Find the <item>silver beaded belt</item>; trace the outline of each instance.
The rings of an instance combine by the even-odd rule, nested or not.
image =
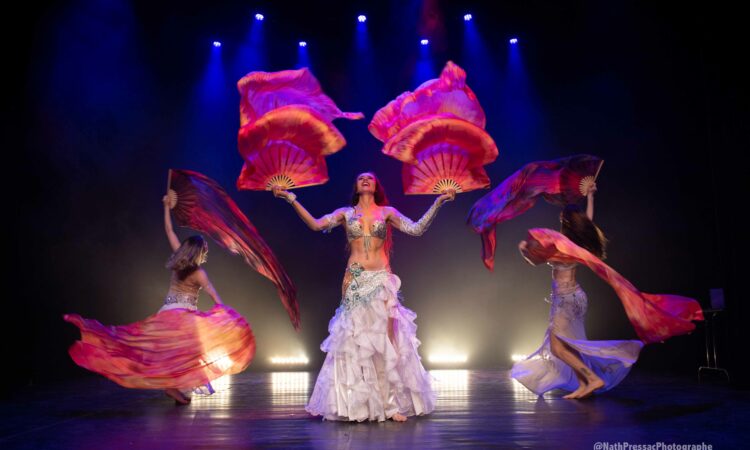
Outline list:
[[[169,293],[165,299],[164,304],[188,304],[193,306],[197,306],[198,301],[198,297],[193,295],[181,293]]]

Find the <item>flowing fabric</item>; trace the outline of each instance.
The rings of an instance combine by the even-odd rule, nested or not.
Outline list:
[[[330,98],[324,94],[317,80],[307,68],[274,72],[252,72],[239,80],[241,128],[238,133],[238,149],[244,160],[244,165],[237,182],[238,189],[259,190],[270,190],[277,186],[288,189],[324,184],[328,180],[327,168],[323,156],[337,152],[345,146],[346,140],[331,122],[336,118],[359,119],[364,117],[362,113],[346,113],[341,111]]]
[[[95,320],[83,318],[76,314],[65,314],[64,319],[78,327],[81,332],[81,340],[75,342],[69,350],[70,357],[80,366],[100,374],[125,387],[145,389],[189,389],[206,384],[222,376],[241,372],[250,364],[255,352],[255,340],[247,321],[229,306],[217,305],[206,313],[182,308],[167,309],[133,324],[117,326],[105,326]]]
[[[643,343],[637,340],[616,340],[594,341],[587,340],[584,325],[584,321],[588,303],[587,296],[580,286],[576,286],[574,291],[563,294],[553,291],[550,300],[551,304],[549,325],[540,348],[527,358],[514,364],[510,375],[538,396],[553,389],[576,390],[579,386],[579,382],[573,370],[565,363],[552,354],[549,336],[553,335],[578,352],[585,365],[604,381],[604,386],[596,392],[604,392],[616,386],[629,372],[632,366],[636,362]]]
[[[274,141],[285,141],[304,149],[312,156],[329,155],[339,151],[347,143],[341,133],[312,108],[298,105],[277,108],[267,113],[257,120],[240,128],[238,136],[238,149],[243,158],[249,157],[252,153]]]
[[[562,206],[579,201],[583,197],[580,184],[587,177],[594,177],[601,166],[602,160],[596,156],[586,155],[577,155],[555,160],[528,163],[505,180],[497,187],[478,200],[472,207],[466,221],[475,232],[480,234],[482,242],[482,256],[484,264],[489,270],[493,270],[496,241],[496,225],[519,216],[532,207],[540,196],[552,204]]]
[[[382,142],[386,142],[392,138],[404,128],[415,121],[432,116],[453,117],[461,119],[483,129],[486,124],[486,117],[475,94],[466,84],[466,72],[450,60],[444,68],[439,78],[426,81],[413,92],[405,92],[376,112],[368,128],[373,135]]]
[[[448,190],[453,190],[459,193],[489,187],[489,178],[482,166],[490,163],[498,157],[498,149],[493,139],[484,129],[487,120],[475,95],[465,83],[466,73],[449,60],[439,78],[425,82],[414,92],[406,92],[377,112],[368,128],[375,137],[384,142],[383,153],[405,163],[402,172],[403,187],[406,194],[438,194]]]
[[[288,142],[282,141],[276,141],[270,143],[259,151],[251,154],[244,163],[236,184],[239,190],[272,190],[275,186],[279,186],[285,190],[323,184],[329,180],[328,171],[323,157],[311,156],[307,151]]]
[[[242,256],[246,263],[261,274],[272,281],[295,329],[300,329],[300,318],[299,307],[296,296],[296,288],[273,252],[260,235],[257,230],[218,183],[202,174],[192,171],[171,169],[171,188],[177,192],[178,202],[173,211],[175,220],[178,224],[207,234],[222,247],[235,254]]]
[[[265,114],[277,108],[289,105],[305,105],[315,110],[324,117],[326,121],[330,122],[337,118],[360,119],[365,116],[361,113],[342,112],[329,97],[324,94],[319,83],[307,67],[296,70],[287,70],[275,72],[250,72],[238,81],[237,86],[241,97],[240,104],[240,122],[243,126],[256,120]]]
[[[498,149],[492,138],[481,128],[464,120],[456,118],[443,116],[433,117],[421,119],[410,124],[393,137],[387,141],[382,150],[384,154],[410,164],[417,164],[421,158],[421,153],[441,148],[440,144],[448,143],[460,147],[466,155],[468,169],[488,164],[496,159],[498,155]]]
[[[402,182],[405,194],[439,194],[446,189],[452,189],[459,193],[467,192],[478,189],[489,188],[490,180],[484,168],[480,166],[469,168],[470,161],[462,147],[447,142],[435,145],[429,152],[422,153],[418,164],[402,164]]]
[[[329,337],[321,344],[321,350],[327,353],[326,358],[306,409],[310,414],[323,416],[326,420],[360,421],[383,421],[398,413],[406,416],[427,414],[434,410],[436,395],[432,388],[432,378],[423,368],[417,349],[420,343],[416,336],[415,313],[402,306],[398,298],[400,279],[388,271],[353,271],[341,303],[329,325]],[[394,343],[388,336],[388,318],[393,319]]]
[[[693,321],[704,320],[703,311],[697,300],[676,295],[640,293],[632,283],[588,251],[582,248],[560,233],[553,230],[537,228],[528,231],[529,252],[536,261],[569,262],[573,261],[587,266],[614,289],[623,304],[625,311],[639,338],[646,344],[663,341],[671,337],[692,332],[695,328]]]
[[[314,110],[304,106],[295,105],[277,108],[265,114],[259,119],[240,128],[238,135],[238,149],[245,162],[237,183],[238,189],[253,190],[269,190],[278,185],[285,189],[289,189],[322,184],[328,181],[327,169],[323,156],[339,151],[347,142],[337,129]]]

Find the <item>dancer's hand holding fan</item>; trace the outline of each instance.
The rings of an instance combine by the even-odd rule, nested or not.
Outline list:
[[[501,184],[481,198],[472,207],[466,222],[482,237],[482,255],[485,266],[491,271],[494,266],[494,257],[496,242],[495,229],[496,225],[521,215],[535,204],[540,195],[550,203],[560,206],[575,203],[596,190],[595,182],[603,164],[603,159],[590,155],[577,155],[550,161],[538,161],[529,163],[504,180]]]
[[[235,254],[242,256],[245,262],[276,285],[277,291],[295,329],[300,329],[300,317],[295,288],[291,280],[271,249],[265,242],[257,230],[218,183],[202,174],[193,171],[172,169],[170,173],[170,188],[166,197],[172,206],[175,219],[178,224],[207,234],[220,246]]]

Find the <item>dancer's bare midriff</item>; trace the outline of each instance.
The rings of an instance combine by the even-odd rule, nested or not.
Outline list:
[[[557,294],[567,294],[575,291],[577,284],[575,275],[576,273],[576,267],[566,269],[555,269],[552,271],[552,275],[554,282],[554,287]]]
[[[389,269],[389,259],[385,251],[384,240],[373,236],[371,238],[369,251],[365,250],[363,239],[359,238],[351,241],[350,244],[351,250],[347,265],[350,268],[354,263],[358,263],[364,270],[373,271]]]

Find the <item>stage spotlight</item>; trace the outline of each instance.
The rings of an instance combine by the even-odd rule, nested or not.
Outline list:
[[[429,361],[433,363],[451,363],[455,364],[460,363],[466,363],[468,359],[467,355],[463,354],[430,354]]]
[[[307,42],[305,41],[299,41],[299,47],[305,47],[307,46]]]
[[[527,355],[521,354],[512,354],[511,356],[511,360],[515,362],[521,361],[526,359],[527,357]]]
[[[270,362],[275,365],[306,365],[309,363],[309,359],[305,356],[289,357],[276,356],[270,358]]]
[[[463,16],[464,20],[465,21],[471,21],[473,18],[472,14],[466,14]]]
[[[358,22],[362,23],[366,22],[367,19],[365,15],[360,15],[357,17],[358,21]]]
[[[420,42],[421,45],[424,46],[428,45],[429,44],[429,40],[427,39],[422,39]]]
[[[516,38],[511,38],[509,41],[509,43],[514,45],[518,43],[518,39]]]
[[[217,41],[213,41],[213,47],[218,48],[222,46],[221,42]]]
[[[264,19],[264,15],[259,13],[255,14],[255,19],[258,21],[263,21]]]

